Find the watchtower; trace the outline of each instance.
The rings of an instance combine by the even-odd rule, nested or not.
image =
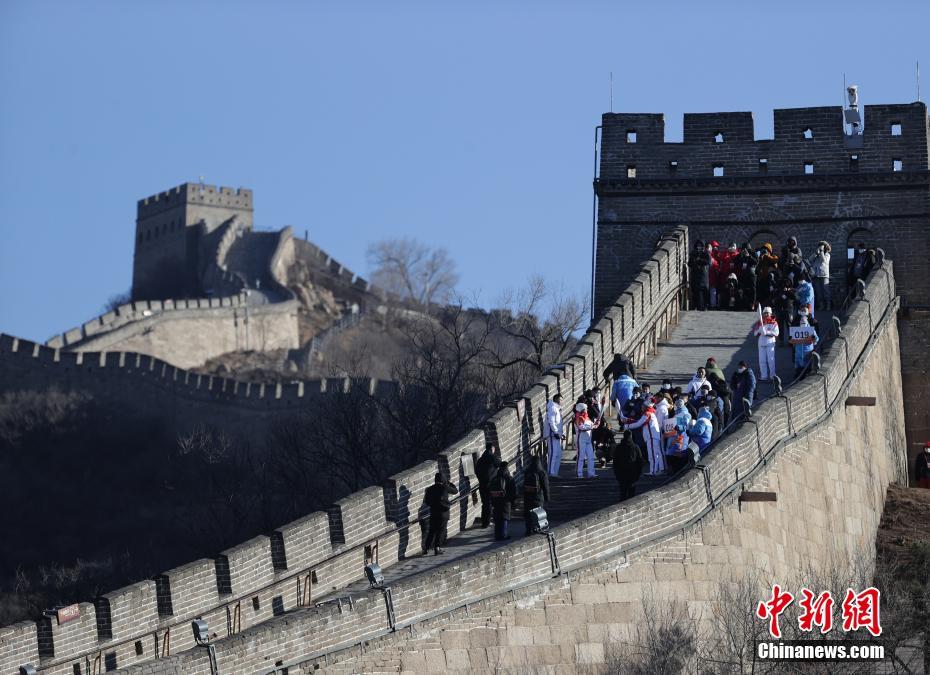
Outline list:
[[[847,297],[847,251],[858,242],[883,249],[893,261],[902,307],[899,324],[909,444],[930,438],[930,400],[924,394],[930,360],[930,124],[925,103],[919,103],[865,106],[861,117],[857,105],[774,110],[774,139],[755,139],[752,112],[685,114],[683,143],[665,142],[663,114],[615,113],[603,114],[599,171],[594,187],[598,198],[595,297],[598,315],[629,282],[642,262],[652,254],[657,238],[675,225],[688,224],[691,240],[762,244],[768,240],[778,250],[789,236],[796,236],[805,256],[812,254],[818,241],[827,240],[832,246],[831,287],[835,304]]]
[[[238,228],[251,229],[253,225],[252,191],[244,188],[235,189],[210,185],[185,183],[177,187],[138,201],[137,213],[132,292],[134,299],[157,299],[201,295],[200,280],[201,258],[212,233],[222,225],[234,219]]]

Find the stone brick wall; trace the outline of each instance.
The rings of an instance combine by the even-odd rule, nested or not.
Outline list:
[[[245,295],[237,294],[225,297],[213,298],[150,300],[137,301],[125,304],[51,338],[45,344],[51,348],[73,348],[98,335],[163,312],[190,310],[213,309],[223,307],[243,307],[246,303]]]
[[[277,664],[292,670],[344,672],[383,670],[471,672],[510,667],[528,670],[548,665],[603,667],[615,641],[630,637],[641,619],[641,603],[645,588],[686,602],[694,622],[709,630],[713,604],[722,584],[740,579],[749,570],[759,571],[763,582],[798,583],[808,566],[823,572],[858,554],[870,554],[888,483],[904,479],[904,436],[901,424],[901,379],[893,365],[900,358],[895,313],[897,306],[890,262],[870,277],[866,302],[859,302],[848,315],[844,336],[827,345],[821,371],[779,397],[762,402],[753,418],[680,479],[661,488],[554,529],[559,568],[555,573],[546,538],[535,537],[424,572],[391,585],[396,630],[389,627],[382,592],[373,590],[347,607],[306,607],[215,643],[219,664],[230,671],[271,673]],[[149,663],[145,672],[210,672],[201,649]],[[778,502],[740,503],[737,498],[744,489],[776,491]],[[847,395],[877,395],[884,407],[846,407]]]
[[[634,287],[585,335],[575,357],[534,386],[515,404],[493,417],[484,430],[474,430],[437,457],[337,502],[324,513],[315,513],[218,554],[215,558],[196,561],[155,576],[156,603],[137,600],[131,617],[116,610],[114,598],[137,598],[146,586],[133,586],[107,595],[98,605],[109,609],[108,623],[117,620],[128,627],[111,639],[94,624],[93,641],[79,644],[49,636],[46,641],[55,652],[41,663],[50,672],[69,672],[72,665],[106,653],[118,668],[149,660],[156,654],[165,657],[144,666],[154,672],[192,672],[209,667],[201,650],[194,650],[189,621],[202,616],[219,639],[233,640],[252,631],[264,632],[263,641],[288,654],[310,643],[322,649],[335,648],[381,629],[386,615],[382,599],[363,598],[349,607],[327,604],[311,608],[318,598],[361,578],[365,564],[373,561],[388,569],[413,547],[419,548],[417,520],[423,491],[438,470],[456,480],[463,494],[453,505],[448,534],[453,535],[472,524],[479,510],[473,464],[487,440],[495,440],[518,467],[540,439],[539,417],[549,395],[561,390],[567,404],[600,377],[604,361],[620,350],[646,360],[658,334],[677,316],[681,280],[679,260],[687,252],[687,231],[678,228],[662,242],[655,259],[648,262]],[[103,392],[120,389],[166,388],[189,409],[194,402],[222,402],[245,418],[249,412],[285,409],[311,400],[310,383],[266,389],[219,379],[195,376],[150,357],[134,354],[80,354],[62,351],[0,335],[0,372],[4,382],[47,382],[87,377]],[[251,638],[235,642],[242,661],[222,667],[222,672],[246,672],[269,665],[263,652],[256,652]],[[456,597],[467,598],[475,583],[490,591],[498,587],[492,555],[479,570],[469,569]],[[409,620],[416,614],[415,598],[436,608],[445,601],[416,586],[398,590],[398,605]],[[383,389],[379,383],[335,378],[315,383],[316,393],[362,385],[373,392]],[[546,545],[529,539],[526,555],[538,572],[551,568],[547,558],[539,558]],[[139,656],[132,638],[134,627],[150,626],[157,622]],[[296,632],[281,632],[275,621],[284,613],[288,622],[306,614],[309,622],[295,622]],[[21,632],[0,637],[0,653],[27,640]],[[524,561],[520,558],[509,562],[511,572],[517,573]]]
[[[180,433],[186,433],[197,424],[212,424],[253,440],[264,439],[267,428],[277,420],[315,406],[321,396],[333,391],[347,391],[351,387],[357,387],[376,396],[389,396],[395,383],[366,379],[331,378],[272,384],[244,382],[228,378],[196,374],[147,355],[129,352],[67,352],[0,333],[0,393],[28,390],[44,391],[52,388],[87,393],[101,405],[119,409],[129,406],[136,410],[157,412]]]
[[[163,312],[132,322],[86,340],[70,349],[74,351],[136,352],[153,356],[181,368],[191,368],[203,365],[209,359],[234,351],[293,349],[300,347],[297,317],[298,303],[294,299],[285,302],[253,306],[246,305]]]

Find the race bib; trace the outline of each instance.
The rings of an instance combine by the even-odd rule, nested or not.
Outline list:
[[[791,340],[796,340],[798,341],[807,340],[813,337],[814,331],[812,326],[793,326],[789,328],[789,336]]]

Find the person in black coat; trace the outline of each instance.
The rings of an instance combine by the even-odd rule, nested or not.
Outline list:
[[[755,375],[747,362],[744,360],[739,362],[737,369],[731,377],[730,386],[731,386],[734,408],[739,415],[746,415],[749,411],[743,401],[748,400],[750,409],[755,399],[755,394],[757,382]]]
[[[495,540],[509,539],[509,522],[513,506],[517,496],[515,482],[509,471],[507,462],[503,461],[491,481],[489,488],[495,525]]]
[[[613,470],[620,487],[620,502],[635,495],[635,484],[640,476],[642,469],[643,455],[639,446],[633,441],[631,431],[627,430],[623,432],[623,437],[615,452]]]
[[[543,506],[550,500],[550,491],[548,475],[541,465],[538,456],[531,456],[530,462],[524,474],[523,490],[525,515],[526,535],[533,534],[530,516],[532,509]]]
[[[429,520],[429,530],[423,546],[423,553],[426,554],[430,548],[434,548],[435,555],[439,555],[444,552],[441,547],[445,542],[446,533],[450,510],[449,495],[454,495],[458,493],[457,487],[451,482],[446,480],[441,473],[435,473],[434,484],[425,490],[424,505],[428,506],[430,515]]]
[[[501,463],[499,452],[493,443],[487,443],[484,453],[480,456],[475,465],[475,471],[478,482],[481,502],[481,527],[485,529],[489,525],[492,513],[491,498],[489,492],[489,485],[491,480],[496,473]]]
[[[690,281],[692,296],[692,302],[697,310],[704,311],[709,303],[710,275],[711,262],[710,257],[702,242],[698,240],[688,263],[690,274]]]
[[[603,374],[605,380],[616,380],[624,373],[633,379],[637,378],[635,366],[631,360],[625,355],[621,353],[616,353],[611,362],[604,371]]]

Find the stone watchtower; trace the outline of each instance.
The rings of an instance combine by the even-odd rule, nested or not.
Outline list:
[[[138,201],[132,288],[133,299],[158,299],[195,296],[203,294],[200,281],[205,252],[210,250],[211,234],[227,222],[235,222],[239,228],[251,229],[253,224],[252,190],[186,183],[172,189]]]
[[[595,298],[598,315],[621,292],[653,250],[660,235],[674,226],[687,223],[691,240],[762,244],[768,240],[778,250],[789,236],[796,236],[806,258],[820,239],[832,245],[831,284],[834,307],[847,296],[848,249],[861,241],[884,250],[894,262],[897,288],[903,302],[899,320],[908,440],[912,458],[916,442],[930,440],[930,397],[925,396],[930,359],[930,140],[930,124],[925,103],[865,106],[859,129],[844,125],[844,111],[840,106],[774,110],[774,139],[756,140],[752,112],[685,114],[683,143],[665,142],[663,114],[618,113],[603,114],[599,174],[594,186],[598,197]]]

